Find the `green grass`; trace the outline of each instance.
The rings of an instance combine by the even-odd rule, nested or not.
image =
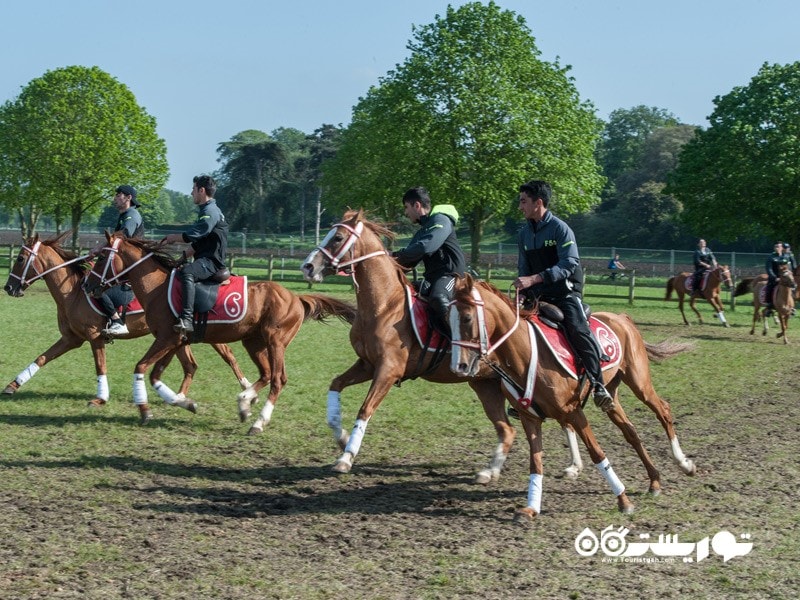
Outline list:
[[[668,338],[694,341],[697,349],[651,367],[657,391],[670,401],[684,451],[698,462],[698,477],[686,479],[670,461],[662,430],[650,413],[623,387],[621,400],[663,475],[664,495],[647,498],[645,473],[618,431],[589,406],[591,424],[638,507],[633,517],[621,517],[598,475],[589,467],[577,483],[553,478],[567,460],[556,423],[545,422],[545,514],[529,528],[512,525],[513,509],[523,503],[527,482],[527,454],[522,434],[500,481],[485,489],[471,485],[472,474],[485,464],[497,441],[470,388],[409,381],[392,390],[371,421],[353,473],[334,479],[328,470],[338,453],[324,419],[328,383],[355,361],[346,325],[307,323],[287,351],[288,382],[264,436],[248,437],[236,411],[237,383],[210,346],[193,346],[200,366],[190,395],[201,404],[197,415],[165,405],[149,390],[156,420],[141,428],[131,394],[133,366],[152,341],[148,338],[112,344],[108,353],[112,401],[102,411],[85,408],[97,388],[88,345],[46,366],[14,396],[0,396],[0,598],[409,598],[489,597],[612,598],[635,588],[635,595],[658,597],[790,598],[800,581],[791,566],[798,561],[796,479],[800,472],[795,444],[800,418],[794,385],[800,324],[796,319],[788,332],[795,345],[785,346],[773,337],[749,336],[749,310],[731,312],[729,330],[712,320],[710,306],[701,308],[709,324],[683,327],[675,304],[645,299],[630,307],[622,297],[591,299],[594,311],[629,312],[651,343]],[[689,542],[723,529],[754,534],[754,553],[724,563],[716,556],[698,565],[609,565],[576,556],[572,543],[581,528],[624,524],[635,532],[676,533]],[[58,337],[54,303],[43,285],[35,285],[22,299],[0,297],[0,383],[7,383]],[[347,388],[342,397],[344,425],[351,425],[369,384]],[[348,286],[326,284],[313,289],[353,299]],[[250,380],[256,374],[240,344],[232,346]],[[175,390],[181,375],[174,363],[164,379]],[[305,283],[287,284],[302,293]]]

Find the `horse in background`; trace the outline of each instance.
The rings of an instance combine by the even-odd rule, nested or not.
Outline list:
[[[269,384],[270,392],[259,417],[250,429],[249,434],[261,433],[270,420],[276,402],[287,381],[285,366],[285,351],[304,321],[310,319],[321,321],[332,315],[350,323],[355,317],[355,308],[345,302],[320,294],[296,294],[273,281],[248,283],[241,296],[231,300],[232,306],[225,305],[226,312],[235,312],[236,320],[207,323],[202,343],[218,344],[241,341],[259,372],[259,379],[237,396],[240,420],[245,421],[250,415],[250,409],[258,400],[258,392]],[[173,329],[175,318],[170,308],[170,275],[179,263],[164,251],[160,243],[124,237],[120,232],[106,234],[107,242],[83,285],[86,292],[99,297],[105,289],[122,281],[123,274],[144,308],[145,319],[155,341],[135,366],[133,396],[140,413],[140,422],[143,426],[152,419],[144,378],[148,368],[182,346],[185,341]],[[155,368],[150,374],[150,384],[167,404],[173,404],[175,393],[159,379],[160,374]]]
[[[685,326],[689,325],[684,310],[684,297],[688,295],[690,300],[690,308],[697,316],[699,323],[703,323],[702,317],[695,305],[697,298],[703,298],[711,304],[715,311],[715,315],[725,327],[730,327],[724,315],[724,307],[720,295],[720,288],[723,283],[729,291],[733,286],[731,275],[729,267],[725,265],[717,265],[716,267],[707,271],[701,279],[701,290],[690,290],[693,273],[683,272],[670,278],[667,282],[665,300],[670,300],[674,289],[678,297],[679,307]]]
[[[89,269],[88,256],[79,256],[63,248],[60,243],[70,232],[68,231],[52,239],[41,241],[38,234],[25,240],[13,264],[4,289],[11,297],[22,297],[26,289],[37,280],[42,279],[56,303],[58,327],[62,336],[4,388],[3,394],[13,394],[45,365],[88,341],[91,347],[97,376],[97,393],[88,403],[89,407],[101,407],[110,400],[110,392],[108,383],[105,347],[109,340],[102,332],[108,319],[92,306],[89,299],[81,289],[81,282]],[[186,397],[198,365],[189,347],[181,347],[177,353],[183,367],[184,377],[176,397],[176,405],[194,412],[196,408],[194,402]],[[150,333],[143,313],[128,314],[125,320],[130,333],[114,339],[134,339]],[[215,344],[214,348],[232,370],[243,389],[250,385],[240,369],[230,348],[224,344]],[[160,362],[157,368],[159,373],[165,370],[171,359],[171,355]]]
[[[783,338],[785,344],[789,343],[786,333],[795,305],[796,281],[788,265],[782,265],[779,270],[779,275],[773,290],[772,304],[774,308],[774,314],[781,329],[776,335],[777,338]],[[767,335],[768,329],[768,319],[765,313],[770,300],[763,297],[767,286],[767,276],[762,279],[758,278],[755,282],[753,288],[753,303],[754,311],[750,334],[754,335],[756,324],[760,319],[763,324],[762,335]]]
[[[470,378],[488,363],[501,374],[507,399],[519,413],[530,447],[530,474],[528,506],[516,513],[519,520],[531,519],[541,512],[542,456],[541,422],[545,417],[555,419],[563,426],[571,426],[585,444],[593,462],[609,484],[617,499],[619,511],[630,513],[634,507],[594,435],[582,409],[584,380],[569,376],[544,340],[543,335],[528,319],[534,319],[535,312],[521,310],[496,288],[485,282],[475,282],[467,276],[457,281],[450,315],[453,343],[451,370],[459,376]],[[673,356],[689,349],[692,345],[664,343],[658,346],[646,343],[629,316],[602,312],[594,315],[599,322],[605,352],[616,358],[604,371],[607,389],[615,398],[614,407],[606,414],[623,432],[627,441],[635,448],[650,476],[650,493],[660,493],[659,475],[633,426],[616,397],[619,385],[624,382],[637,397],[655,413],[667,434],[673,459],[686,475],[695,475],[696,465],[684,455],[677,438],[669,404],[658,395],[653,386],[648,361]]]

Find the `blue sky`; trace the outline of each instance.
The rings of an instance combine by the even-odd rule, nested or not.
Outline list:
[[[98,66],[128,86],[148,112],[157,119],[159,134],[166,140],[171,174],[167,187],[189,192],[193,175],[218,168],[216,146],[241,130],[256,129],[268,132],[279,127],[293,127],[309,133],[324,123],[348,125],[352,107],[382,75],[406,59],[412,25],[427,25],[449,5],[460,6],[464,1],[416,0],[230,0],[221,3],[204,0],[139,0],[132,2],[89,0],[0,0],[4,28],[0,41],[0,103],[14,98],[29,81],[53,69],[71,65]],[[591,101],[602,119],[615,109],[644,105],[668,109],[684,122],[706,126],[715,98],[749,82],[764,62],[786,64],[800,60],[797,26],[800,21],[800,4],[795,0],[672,0],[663,3],[644,0],[498,0],[498,5],[525,17],[544,59],[570,65],[581,99]]]

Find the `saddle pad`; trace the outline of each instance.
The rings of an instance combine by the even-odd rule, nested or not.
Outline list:
[[[431,327],[430,322],[429,311],[427,302],[422,301],[414,294],[412,294],[412,287],[407,285],[405,287],[408,306],[411,317],[412,327],[418,342],[421,347],[425,348],[425,341],[431,336],[428,349],[429,352],[433,352],[442,346],[449,346],[449,340],[445,339],[440,333]]]
[[[684,286],[687,291],[690,292],[696,291],[694,289],[694,275],[690,275],[685,278],[684,282]],[[701,278],[700,290],[706,289],[707,282],[711,271],[705,271]]]
[[[128,315],[143,313],[144,310],[139,301],[134,296],[134,300],[125,307],[120,306],[116,307],[118,313],[122,314],[123,310]],[[93,310],[100,315],[105,316],[105,313],[102,311],[99,299],[95,298],[84,292],[87,301]]]
[[[543,323],[537,316],[533,315],[529,319],[546,346],[566,372],[573,378],[578,379],[578,375],[576,367],[576,358],[563,330],[559,328],[555,329]],[[606,356],[611,358],[607,361],[601,361],[601,370],[607,370],[618,366],[621,360],[622,351],[620,340],[614,331],[605,323],[590,315],[589,321],[590,329],[595,337]]]
[[[247,311],[248,298],[247,291],[247,276],[232,276],[228,285],[220,286],[216,301],[209,312],[208,319],[208,324],[231,323],[236,323],[242,320]],[[181,313],[182,303],[182,285],[176,276],[177,270],[173,270],[170,275],[168,292],[169,306],[173,316],[177,317]],[[195,285],[202,286],[203,282],[199,282]]]

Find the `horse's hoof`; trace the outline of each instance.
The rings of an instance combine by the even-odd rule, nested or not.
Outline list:
[[[635,508],[632,502],[628,498],[624,491],[618,497],[618,510],[623,514],[633,514]]]
[[[660,487],[655,487],[651,485],[648,491],[648,492],[651,496],[656,497],[661,495],[662,491]]]
[[[187,398],[186,400],[179,400],[174,403],[175,407],[176,406],[184,409],[196,415],[198,406],[196,402]]]
[[[246,411],[244,412],[240,411],[239,414],[240,422],[244,422],[248,420],[252,415],[251,411]]]
[[[337,473],[344,474],[349,473],[352,467],[352,464],[345,460],[339,458],[332,468],[333,471]]]
[[[477,474],[475,479],[475,483],[481,485],[486,485],[490,483],[492,479],[491,473],[486,471],[482,471]]]
[[[140,418],[139,423],[141,427],[149,423],[153,418],[153,414],[149,409],[145,410],[140,410]]]
[[[533,522],[536,517],[539,514],[531,508],[525,507],[526,508],[518,509],[515,513],[513,519],[514,523],[529,523]]]
[[[90,408],[99,408],[104,407],[107,403],[107,401],[103,399],[99,398],[95,398],[87,403],[87,407]]]
[[[565,478],[570,479],[577,479],[580,473],[581,469],[573,465],[568,466],[570,467],[565,468],[563,473]]]
[[[20,387],[16,380],[12,380],[5,388],[3,391],[3,394],[11,395],[15,393],[19,388]]]
[[[248,434],[250,436],[254,436],[259,435],[263,433],[263,429],[254,425],[249,429]]]

